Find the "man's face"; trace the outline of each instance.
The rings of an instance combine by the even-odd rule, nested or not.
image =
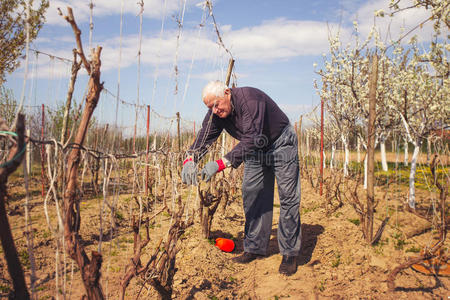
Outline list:
[[[206,106],[210,109],[212,109],[212,112],[221,118],[226,118],[230,114],[232,109],[231,104],[231,94],[230,89],[226,89],[228,90],[225,90],[225,95],[221,97],[219,97],[212,95],[207,95],[203,100]]]

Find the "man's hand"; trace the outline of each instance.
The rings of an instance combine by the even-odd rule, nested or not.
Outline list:
[[[192,158],[187,158],[183,163],[183,168],[181,174],[183,183],[189,185],[197,185],[197,169],[195,163]]]
[[[201,171],[200,176],[201,174],[201,179],[206,181],[207,182],[218,172],[219,172],[226,168],[224,161],[221,158],[220,160],[209,162],[207,163]]]

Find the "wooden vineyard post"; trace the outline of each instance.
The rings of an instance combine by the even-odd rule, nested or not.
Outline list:
[[[374,54],[372,58],[372,66],[369,81],[369,109],[368,132],[367,155],[368,155],[367,184],[367,210],[366,225],[364,230],[366,235],[366,241],[370,243],[372,242],[373,232],[373,225],[374,203],[374,157],[375,135],[376,104],[377,76],[378,78],[378,59],[377,54]]]
[[[44,172],[45,164],[45,147],[43,143],[41,145],[41,178],[42,186],[41,195],[43,199],[45,195],[45,170]],[[44,135],[45,117],[45,106],[43,103],[41,109],[42,109],[41,114],[41,141],[45,140],[44,139]]]
[[[228,68],[228,70],[225,83],[226,86],[229,86],[229,84],[232,72],[234,65],[234,61],[235,63],[234,59],[230,58]]]
[[[301,161],[302,155],[302,121],[303,115],[301,115],[299,119],[298,128],[298,134],[297,132],[298,140],[298,144],[299,158]]]
[[[132,142],[132,153],[135,154],[136,154],[136,132],[137,128],[136,123],[134,126],[134,130]]]
[[[323,162],[324,158],[323,154],[324,148],[324,143],[323,139],[324,139],[323,133],[324,129],[324,100],[322,96],[321,99],[321,126],[320,145],[320,196],[322,196],[323,192]],[[324,85],[324,89],[326,88]]]
[[[178,151],[180,154],[181,150],[181,143],[180,126],[180,113],[178,112],[176,112],[177,120],[177,133],[178,147]]]
[[[146,163],[145,182],[145,194],[147,198],[148,196],[148,192],[149,168],[148,162],[149,158],[148,159],[149,151],[149,146],[150,138],[149,140],[150,120],[150,107],[151,106],[147,105],[147,118],[146,145]]]
[[[27,143],[26,156],[26,160],[25,158],[26,166],[26,171],[28,175],[31,175],[32,167],[32,160],[31,162],[32,156],[32,147],[30,143],[28,145]],[[29,129],[26,130],[26,135],[28,138],[31,137],[31,130]]]
[[[230,58],[227,73],[225,83],[225,84],[228,88],[230,81],[234,65],[234,61],[235,62],[233,58]],[[224,130],[221,135],[222,135],[222,139],[221,156],[223,157],[225,154],[225,147],[226,134]]]

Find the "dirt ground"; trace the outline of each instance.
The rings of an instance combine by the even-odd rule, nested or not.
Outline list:
[[[212,224],[212,240],[203,239],[198,221],[185,232],[179,242],[179,251],[177,255],[173,299],[449,299],[450,277],[427,276],[410,269],[401,272],[396,280],[397,291],[389,293],[386,281],[389,271],[409,257],[417,255],[420,248],[432,245],[436,240],[436,232],[432,229],[408,238],[417,228],[426,228],[427,222],[402,210],[404,199],[395,192],[389,193],[387,199],[381,201],[377,209],[375,227],[377,228],[387,213],[391,218],[377,246],[369,246],[365,243],[359,226],[355,225],[357,216],[353,208],[347,204],[327,216],[323,200],[303,178],[301,206],[302,244],[297,273],[289,277],[278,274],[278,268],[281,260],[276,239],[279,209],[277,196],[274,207],[273,229],[267,256],[245,265],[236,264],[231,259],[243,252],[242,242],[244,222],[241,198],[230,204],[224,212],[219,205]],[[31,204],[32,208],[30,213],[34,232],[34,251],[38,277],[36,292],[39,299],[63,298],[60,294],[64,280],[68,299],[79,299],[84,292],[79,272],[70,259],[66,259],[66,276],[55,276],[55,260],[64,261],[64,255],[61,251],[58,259],[55,255],[57,246],[53,233],[47,226],[43,202],[39,194],[39,187],[36,181]],[[103,218],[104,236],[101,248],[103,259],[101,283],[107,298],[118,299],[120,281],[133,250],[133,238],[129,221],[131,200],[130,195],[122,194],[118,200],[118,210],[116,214],[118,232],[111,241],[109,213],[107,209]],[[9,204],[9,218],[18,251],[28,277],[30,273],[30,262],[26,250],[23,208],[24,198],[23,183],[19,178],[10,183],[9,193],[12,199]],[[99,208],[102,198],[84,199],[81,204],[81,234],[88,253],[92,250],[99,250]],[[154,219],[150,231],[151,241],[142,258],[143,263],[153,251],[156,243],[166,232],[171,217],[163,213]],[[155,299],[156,293],[147,285],[143,286],[143,280],[134,278],[127,290],[127,299]],[[0,254],[0,296],[6,297],[8,290],[12,288],[3,255]],[[235,238],[236,248],[232,253],[223,252],[214,246],[213,240],[218,237]],[[55,229],[55,205],[53,201],[47,205],[51,224]],[[429,191],[418,191],[418,197],[430,198]],[[195,197],[190,197],[191,204],[195,206]],[[449,244],[448,240],[444,246],[448,254]],[[382,197],[382,191],[377,191],[377,197]],[[57,281],[60,288],[56,288]]]

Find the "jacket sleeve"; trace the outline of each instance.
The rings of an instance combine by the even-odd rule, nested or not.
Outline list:
[[[223,127],[219,119],[216,115],[212,114],[212,110],[208,110],[208,111],[202,123],[202,127],[196,137],[194,142],[191,146],[187,152],[188,155],[192,156],[195,162],[199,161],[208,151],[210,146],[220,135],[223,129]]]
[[[258,150],[261,150],[268,145],[268,137],[263,135],[264,120],[266,107],[266,102],[248,99],[242,103],[242,121],[241,125],[243,129],[243,136],[239,143],[224,157],[230,161],[233,168],[237,168],[244,160],[248,156],[257,155]]]

